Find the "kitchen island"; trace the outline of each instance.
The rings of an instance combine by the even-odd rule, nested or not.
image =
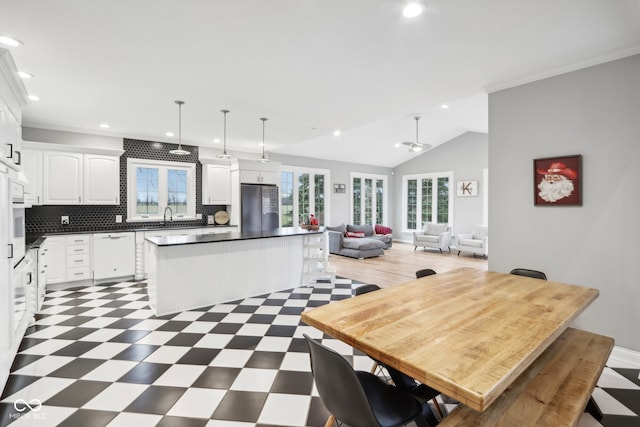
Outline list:
[[[235,232],[207,235],[184,236],[148,237],[148,284],[149,304],[156,315],[168,314],[292,288],[302,284],[304,237],[323,232],[300,229],[278,229],[270,232]]]

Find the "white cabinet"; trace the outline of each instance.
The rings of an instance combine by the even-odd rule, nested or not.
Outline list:
[[[66,281],[66,240],[64,236],[54,236],[46,238],[47,257],[45,267],[46,265],[46,284],[52,284],[61,283]]]
[[[91,279],[91,235],[77,235],[76,234],[66,236],[66,282]]]
[[[84,204],[99,205],[119,205],[120,185],[119,175],[120,171],[120,158],[116,156],[110,156],[91,154],[84,154],[84,180],[83,184],[84,190]]]
[[[256,170],[240,170],[240,183],[267,184],[271,184],[280,185],[280,176],[279,172],[272,171]]]
[[[229,165],[217,164],[203,164],[203,193],[202,205],[227,205],[231,204],[231,190],[230,167]]]
[[[93,235],[93,252],[94,280],[96,281],[118,277],[133,276],[135,273],[135,233],[131,232],[120,232],[118,233],[101,233]]]
[[[25,202],[29,205],[40,205],[42,202],[42,152],[36,150],[24,149],[22,152],[22,169],[28,181],[24,188],[25,194]]]
[[[83,188],[83,171],[84,161],[83,154],[67,152],[53,152],[45,151],[43,154],[43,204],[48,205],[67,205],[82,204]]]
[[[81,152],[66,151],[72,147],[56,144],[25,142],[22,157],[23,170],[30,184],[25,188],[26,196],[26,202],[35,205],[120,205],[120,156],[124,150],[77,147]]]
[[[237,226],[214,226],[216,227],[212,227],[204,228],[200,229],[200,234],[204,235],[213,234],[217,234],[231,232],[236,232],[237,230]]]

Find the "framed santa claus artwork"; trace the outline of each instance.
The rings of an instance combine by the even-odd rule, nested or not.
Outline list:
[[[581,192],[582,170],[581,172],[582,155],[571,155],[569,156],[534,159],[534,205],[539,206],[582,206]]]

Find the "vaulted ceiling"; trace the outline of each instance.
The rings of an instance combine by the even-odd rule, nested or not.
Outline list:
[[[28,92],[40,96],[23,111],[23,126],[171,142],[177,142],[178,112],[174,100],[185,100],[182,112],[182,143],[222,149],[223,108],[231,111],[227,118],[227,149],[260,153],[262,136],[261,117],[266,117],[266,151],[392,167],[417,155],[395,144],[415,140],[415,116],[420,114],[420,142],[437,145],[468,131],[488,132],[487,92],[640,52],[640,0],[549,0],[527,1],[501,0],[424,0],[425,12],[413,19],[403,18],[401,11],[406,2],[399,0],[91,0],[0,0],[0,33],[17,37],[24,45],[10,49],[19,70],[35,75],[25,82]],[[109,129],[99,128],[100,123],[109,123]],[[169,130],[177,136],[166,137]]]

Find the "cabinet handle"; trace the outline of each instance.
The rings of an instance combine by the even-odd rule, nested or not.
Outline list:
[[[78,199],[79,203],[81,203],[81,196],[79,196]]]
[[[76,260],[73,262],[77,263],[81,263],[84,261],[82,260]]]
[[[29,273],[27,274],[28,280],[27,284],[30,285],[32,284],[32,273]]]
[[[13,158],[13,144],[9,143],[5,144],[9,147],[9,155],[5,157],[9,158]]]
[[[10,259],[12,259],[14,255],[14,251],[13,244],[8,244],[10,252],[10,253],[8,257]]]
[[[81,252],[84,250],[82,249],[76,249],[75,252]]]
[[[37,203],[40,204],[40,197],[38,194],[37,199]]]
[[[116,196],[116,204],[120,205],[118,204],[120,204],[119,200],[119,196]]]
[[[16,151],[15,154],[15,164],[17,165],[21,165],[21,153],[20,151]]]
[[[83,273],[76,273],[73,275],[78,276],[83,275]]]

